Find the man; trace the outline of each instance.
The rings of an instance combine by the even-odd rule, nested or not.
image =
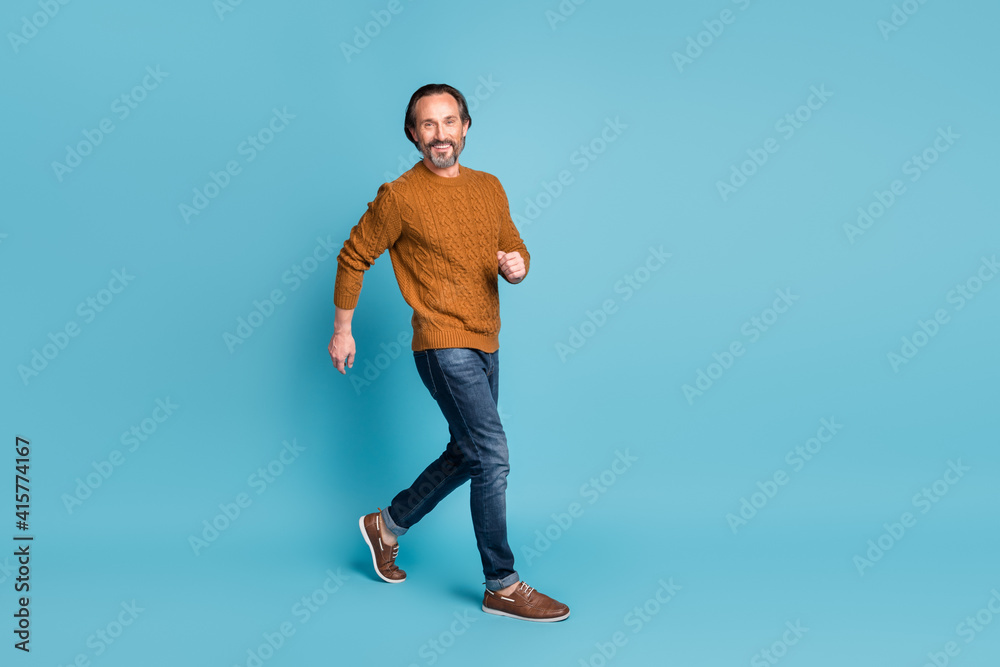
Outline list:
[[[451,437],[443,453],[418,476],[409,489],[397,493],[388,507],[358,519],[378,576],[388,583],[401,583],[407,576],[396,564],[399,538],[454,489],[470,480],[471,515],[485,577],[484,612],[534,621],[557,621],[569,617],[569,608],[520,581],[507,539],[505,503],[506,479],[509,470],[507,444],[497,409],[499,370],[499,319],[498,275],[513,285],[524,280],[531,258],[513,223],[504,189],[493,175],[461,166],[458,162],[471,121],[464,95],[446,84],[428,84],[412,95],[404,118],[404,133],[420,150],[424,158],[396,180],[383,184],[339,252],[334,297],[336,309],[334,332],[328,350],[339,373],[353,366],[356,349],[350,326],[366,270],[388,248],[401,294],[414,311],[412,348],[418,374],[446,418]]]

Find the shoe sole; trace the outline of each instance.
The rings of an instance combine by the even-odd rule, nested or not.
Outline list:
[[[568,610],[563,616],[548,618],[534,618],[517,615],[502,611],[490,608],[483,604],[482,610],[487,613],[522,620],[536,622],[555,622],[563,620],[570,616],[570,612]]]
[[[369,547],[373,563],[373,567],[377,575],[385,582],[395,584],[405,582],[405,575],[403,579],[390,579],[381,574],[378,568],[375,550],[367,534],[364,524],[364,515],[359,520],[359,527],[365,542]]]

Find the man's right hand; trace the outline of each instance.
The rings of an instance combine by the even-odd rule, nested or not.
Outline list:
[[[355,342],[349,329],[346,331],[336,331],[332,337],[328,348],[332,360],[337,370],[346,375],[345,368],[352,368],[355,358]]]

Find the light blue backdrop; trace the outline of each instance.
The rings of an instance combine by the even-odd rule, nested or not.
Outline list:
[[[997,334],[1000,300],[997,180],[996,4],[985,2],[581,2],[454,3],[402,0],[344,3],[207,0],[154,3],[11,0],[2,9],[3,202],[0,243],[3,318],[4,539],[32,533],[30,655],[14,649],[16,561],[11,540],[0,558],[1,663],[35,665],[747,665],[995,665],[1000,657]],[[479,610],[482,575],[468,511],[468,487],[456,492],[401,542],[407,584],[390,588],[375,580],[355,522],[409,483],[448,440],[444,419],[418,379],[409,349],[409,316],[386,255],[368,272],[354,322],[358,359],[347,378],[334,372],[326,348],[332,330],[335,254],[378,188],[417,160],[400,127],[410,93],[427,82],[450,82],[469,96],[473,121],[462,163],[498,175],[533,260],[525,283],[501,286],[501,408],[511,448],[509,534],[523,579],[572,606],[569,621],[549,626],[487,616]],[[31,441],[29,531],[14,528],[14,437]]]

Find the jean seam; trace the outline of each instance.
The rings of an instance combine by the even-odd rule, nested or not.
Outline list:
[[[454,393],[451,389],[446,375],[442,369],[441,373],[444,386],[455,403],[456,410],[461,418],[463,426],[468,436],[469,441],[472,445],[475,451],[476,455],[478,461],[482,462],[482,454],[481,449],[473,435],[462,409],[459,405],[458,401],[454,401]],[[487,524],[484,528],[487,533],[493,529],[489,524],[489,516],[486,515],[483,522]],[[483,474],[481,469],[480,474]],[[438,365],[440,370],[440,363]]]
[[[469,441],[473,444],[478,458],[481,460],[481,453],[480,448],[473,436],[471,430],[468,425],[465,415],[457,400],[454,399],[455,394],[451,389],[447,378],[443,371],[441,373],[444,387],[443,388],[447,390],[450,396],[455,403],[456,410],[461,418],[463,427],[468,435]],[[440,370],[440,364],[438,364],[439,368]]]
[[[436,398],[437,394],[436,384],[434,380],[433,374],[431,370],[430,361],[431,354],[429,350],[428,354],[424,356],[427,361],[427,373],[430,380],[431,386],[431,392],[432,398]],[[435,354],[435,361],[437,361],[437,358]],[[438,363],[439,367],[441,365]]]

